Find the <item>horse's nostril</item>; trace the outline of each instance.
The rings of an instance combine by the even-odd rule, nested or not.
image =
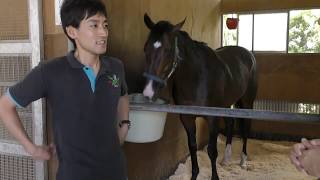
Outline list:
[[[153,87],[153,81],[149,81],[147,85],[146,86],[143,91],[143,95],[151,99],[154,95],[154,91],[152,85]]]
[[[150,99],[154,96],[154,92],[151,90],[147,88],[145,90],[144,88],[143,94],[144,96],[149,98]]]

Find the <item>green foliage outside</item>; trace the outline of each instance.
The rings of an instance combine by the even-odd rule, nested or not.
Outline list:
[[[288,52],[291,53],[320,53],[320,10],[302,10],[300,11],[294,11],[290,14],[289,33],[289,41]]]

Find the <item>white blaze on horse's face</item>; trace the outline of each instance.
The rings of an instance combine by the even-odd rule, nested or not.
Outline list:
[[[162,43],[160,41],[156,41],[153,45],[155,49],[157,49],[162,46]]]
[[[154,95],[154,91],[152,87],[153,83],[153,81],[151,80],[149,80],[147,85],[146,86],[143,91],[143,95],[149,98],[150,100]]]

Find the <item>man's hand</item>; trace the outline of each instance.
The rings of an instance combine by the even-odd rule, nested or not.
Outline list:
[[[307,174],[312,176],[319,177],[320,177],[320,147],[318,146],[314,146],[313,148],[306,150],[303,152],[302,156],[299,157],[299,162],[300,160],[301,165],[304,169]]]
[[[310,144],[314,146],[320,146],[320,139],[312,139],[314,140],[310,140]]]
[[[47,160],[51,159],[51,157],[55,155],[56,151],[55,145],[53,144],[48,145],[50,146],[39,146],[35,145],[32,149],[28,150],[27,150],[30,155],[31,155],[33,159],[38,160]]]
[[[301,143],[294,144],[294,145],[291,151],[290,155],[290,159],[292,163],[299,171],[303,171],[304,169],[302,165],[301,164],[300,160],[299,160],[303,153],[305,151],[313,146],[307,139],[303,138],[301,139]]]
[[[307,149],[305,147],[302,143],[298,143],[294,145],[292,151],[291,149],[290,157],[291,163],[300,171],[304,170],[303,169],[303,168],[299,160],[299,158],[302,154],[303,151]]]
[[[55,151],[55,148],[53,144],[52,144],[48,146],[37,146],[33,144],[33,143],[28,136],[19,117],[17,112],[15,103],[12,101],[8,95],[3,95],[5,96],[0,97],[0,118],[5,126],[12,136],[16,138],[16,139],[25,149],[34,159],[41,160],[49,160]]]
[[[316,168],[320,166],[315,165],[320,163],[320,139],[306,140],[308,139],[302,138],[301,143],[298,143],[294,145],[290,155],[290,159],[293,165],[300,171],[306,172],[307,174],[319,177],[320,173],[320,168],[318,169]]]

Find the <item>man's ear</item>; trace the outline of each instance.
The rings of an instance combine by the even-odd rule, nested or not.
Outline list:
[[[67,28],[66,26],[66,31],[69,37],[73,39],[75,39],[77,36],[77,29],[72,26],[68,26]]]

